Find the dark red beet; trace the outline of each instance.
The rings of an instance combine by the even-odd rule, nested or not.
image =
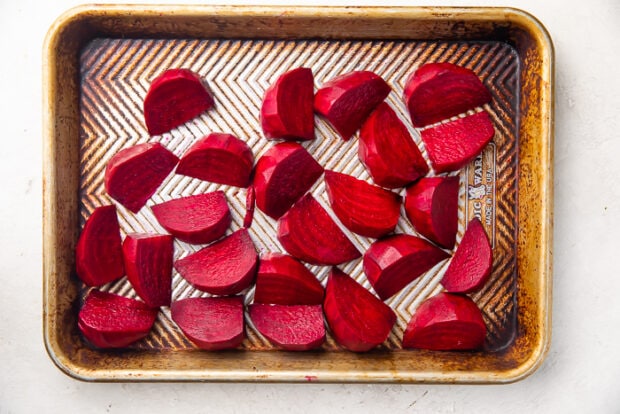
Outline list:
[[[127,277],[136,292],[144,301],[148,305],[153,308],[170,305],[171,297],[172,268],[173,254],[173,237],[169,235],[135,234],[129,234],[125,239],[123,246],[124,264]]]
[[[145,303],[110,293],[92,290],[86,298],[78,316],[78,327],[86,339],[94,345],[101,348],[120,348],[125,347],[136,341],[141,339],[148,335],[155,321],[158,311],[148,307]]]
[[[416,348],[434,350],[472,350],[481,348],[484,343],[487,331],[485,324],[480,311],[476,304],[467,296],[443,292],[428,299],[421,304],[411,319],[404,334],[402,344],[403,348]]]
[[[200,348],[211,351],[235,348],[241,344],[245,337],[244,308],[242,295],[233,297],[209,297],[189,298],[173,302],[171,306],[171,319],[176,323],[186,336],[190,340]]]
[[[448,249],[453,249],[458,226],[458,202],[459,180],[458,176],[451,177],[429,177],[423,178],[407,189],[405,204],[406,215],[418,232],[430,240]]]
[[[285,350],[294,351],[302,351],[314,349],[320,347],[325,340],[325,329],[321,305],[283,305],[253,304],[249,307],[249,314],[252,321],[257,330],[270,341]]]
[[[493,255],[491,246],[485,229],[477,218],[473,218],[469,223],[461,241],[445,273],[441,283],[448,292],[466,293],[478,290],[485,284],[491,274],[493,262]]]
[[[111,158],[106,167],[105,176],[105,189],[110,196],[135,214],[145,205],[148,199],[152,196],[163,181],[175,167],[179,160],[174,154],[158,143],[143,143],[120,151]]]
[[[376,184],[389,188],[403,187],[428,174],[429,168],[420,151],[406,127],[387,103],[381,102],[364,123],[360,132],[358,155],[361,161],[365,166]]]
[[[310,193],[302,198],[284,215],[278,220],[278,239],[286,251],[294,257],[312,264],[333,265],[340,264],[358,258],[361,254],[317,201],[313,198]]]
[[[308,152],[305,148],[296,143],[288,142],[278,144],[269,149],[257,162],[254,177],[254,184],[256,195],[256,204],[259,209],[272,218],[277,219],[283,215],[298,199],[306,193],[323,173],[323,169]]]
[[[296,68],[281,75],[265,92],[260,114],[260,119],[264,135],[269,139],[310,140],[314,139],[314,115],[313,111],[314,89],[314,81],[311,69],[307,68]]]
[[[381,299],[385,300],[397,293],[407,285],[441,261],[449,257],[447,253],[421,238],[403,234],[398,234],[374,242],[364,254],[363,263],[364,271],[369,281]]]
[[[252,185],[248,187],[246,195],[246,204],[245,202],[246,212],[244,217],[243,226],[245,229],[251,227],[253,221],[255,205],[255,189]]]
[[[449,118],[490,102],[491,96],[488,90],[473,71],[450,63],[427,63],[414,72],[405,85],[404,94],[404,99],[410,113],[414,127],[423,127]]]
[[[154,214],[159,223],[170,233],[180,240],[189,243],[199,244],[208,243],[217,239],[224,235],[231,223],[231,216],[225,194],[221,191],[210,192],[171,200],[151,207]]]
[[[369,71],[354,71],[336,77],[327,82],[317,91],[314,101],[314,110],[326,118],[344,140],[350,139],[368,116],[388,95],[391,90],[390,86],[379,76]]]
[[[332,209],[345,227],[354,232],[363,236],[378,238],[392,232],[395,228],[400,216],[400,207],[401,199],[400,195],[357,179],[351,176],[331,171],[325,171],[325,181],[327,192]]]
[[[96,208],[87,220],[81,233],[76,246],[76,271],[81,280],[89,286],[100,286],[124,276],[124,272],[121,236],[115,206],[111,205]]]
[[[313,273],[308,270],[302,263],[290,256],[277,253],[269,253],[261,258],[257,275],[254,297],[254,303],[289,305],[313,305],[322,304],[324,295],[324,289]]]
[[[230,295],[239,293],[253,282],[256,272],[258,257],[253,243],[246,229],[240,229],[228,236],[190,255],[176,261],[174,266],[182,277],[198,289],[217,295]]]
[[[492,139],[495,133],[492,121],[485,110],[472,115],[432,127],[421,131],[421,136],[434,170],[439,173],[458,170],[462,168],[475,158]]]
[[[324,304],[324,312],[330,328],[337,342],[347,349],[356,352],[365,352],[383,343],[387,338],[396,320],[396,315],[392,309],[381,301],[348,275],[337,268],[333,268],[328,279]]]
[[[162,134],[194,118],[214,105],[213,99],[198,75],[187,69],[169,69],[159,76],[153,81],[145,98],[144,105],[144,115],[148,131],[152,135]]]
[[[222,133],[212,133],[193,144],[182,157],[177,168],[176,173],[216,183],[240,187],[246,187],[250,184],[250,180],[254,159],[252,151],[246,143],[233,135]]]

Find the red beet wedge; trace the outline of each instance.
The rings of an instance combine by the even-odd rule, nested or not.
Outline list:
[[[493,259],[492,249],[486,232],[480,221],[474,217],[469,223],[462,239],[445,273],[441,283],[448,292],[459,292],[466,293],[478,290],[486,283],[492,271]]]
[[[233,297],[211,297],[189,298],[173,302],[171,306],[171,319],[176,323],[186,336],[190,340],[200,348],[211,351],[235,348],[240,345],[245,337],[244,313],[243,296]]]
[[[113,198],[131,211],[136,213],[145,205],[146,201],[150,198],[179,161],[177,157],[159,143],[143,143],[120,151],[112,157],[106,167],[105,176],[105,190]]]
[[[363,236],[378,238],[392,232],[395,228],[400,216],[400,209],[401,197],[397,194],[348,175],[330,171],[325,171],[325,180],[327,192],[332,209],[345,227],[354,232]]]
[[[124,264],[128,279],[136,292],[144,301],[148,305],[153,308],[170,305],[171,297],[172,268],[173,254],[173,237],[169,235],[135,234],[128,234],[123,244]]]
[[[481,348],[484,343],[487,331],[485,324],[480,311],[476,304],[467,296],[443,292],[428,299],[421,304],[412,317],[404,333],[402,344],[403,348],[416,348],[434,350],[472,350]]]
[[[321,305],[295,305],[287,306],[283,305],[253,304],[249,307],[249,314],[252,321],[257,330],[270,341],[285,350],[294,351],[302,351],[314,349],[320,347],[325,340],[325,330]]]
[[[194,143],[182,157],[177,168],[176,173],[216,183],[240,187],[248,187],[254,160],[253,153],[246,143],[233,135],[224,133],[212,133]]]
[[[364,271],[369,281],[381,299],[385,300],[396,294],[407,285],[441,261],[449,257],[447,253],[421,238],[403,234],[399,234],[374,242],[364,254],[363,263]]]
[[[396,316],[393,310],[359,284],[348,275],[337,268],[333,268],[328,279],[324,304],[324,312],[330,328],[337,342],[348,350],[359,352],[365,352],[383,343],[387,338],[396,320]]]
[[[371,112],[387,97],[391,89],[389,85],[379,76],[369,71],[355,71],[338,76],[323,84],[322,88],[317,91],[314,101],[314,107],[315,111],[325,117],[343,139],[347,140],[351,138]]]
[[[492,121],[485,110],[472,115],[432,127],[421,131],[421,136],[434,170],[439,173],[458,170],[462,168],[475,158],[492,139],[495,133]]]
[[[420,234],[443,247],[449,249],[454,247],[458,224],[458,206],[459,176],[450,177],[429,177],[423,178],[407,189],[405,200],[405,209],[407,217]]]
[[[261,258],[257,275],[254,297],[254,303],[289,305],[322,305],[324,294],[324,289],[313,273],[308,270],[301,262],[290,256],[277,253],[269,253]]]
[[[217,295],[230,295],[239,293],[253,282],[256,271],[258,257],[253,243],[246,229],[241,229],[228,236],[190,255],[176,261],[174,266],[181,276],[198,289]]]
[[[410,113],[414,127],[423,127],[449,118],[480,106],[490,101],[491,96],[488,90],[473,71],[450,63],[430,63],[424,65],[414,72],[405,85],[404,99]]]
[[[269,139],[310,140],[314,139],[314,115],[313,111],[314,89],[314,78],[310,68],[296,68],[283,74],[266,90],[260,113],[260,119],[264,135]]]
[[[169,69],[154,80],[149,89],[144,102],[144,115],[148,131],[152,135],[162,134],[194,118],[214,105],[213,99],[198,75],[187,69]]]
[[[278,239],[286,251],[294,257],[312,264],[333,265],[345,263],[361,256],[361,254],[317,201],[313,198],[310,193],[302,198],[284,215],[278,220]]]
[[[323,169],[308,152],[305,148],[296,143],[288,142],[278,144],[269,149],[257,162],[254,175],[254,184],[256,196],[256,204],[259,209],[272,218],[277,219],[283,215],[298,199],[306,193],[323,173]]]
[[[215,191],[211,193],[200,194],[176,199],[152,206],[153,214],[164,229],[178,239],[188,243],[200,244],[209,243],[222,237],[230,225],[231,220],[230,211],[223,191]]]
[[[251,227],[253,221],[255,205],[255,190],[254,186],[249,186],[247,190],[246,196],[246,200],[245,204],[246,210],[243,223],[243,228],[247,228]]]
[[[391,107],[386,103],[382,101],[366,120],[361,128],[358,151],[358,155],[361,161],[367,169],[376,184],[389,188],[403,187],[428,174],[429,168],[420,151],[407,129]]]
[[[115,206],[111,205],[96,208],[87,220],[81,233],[76,246],[76,271],[81,280],[89,286],[100,286],[123,276],[124,272],[121,236]]]
[[[111,293],[92,290],[86,298],[78,316],[78,327],[86,339],[94,345],[101,348],[120,348],[125,347],[136,341],[141,339],[148,335],[155,321],[158,311],[149,307],[144,303],[137,300],[127,298]]]

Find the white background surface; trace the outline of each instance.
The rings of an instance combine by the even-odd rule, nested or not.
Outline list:
[[[537,16],[550,31],[556,50],[555,240],[554,247],[553,342],[546,361],[534,375],[516,384],[498,386],[218,384],[93,384],[78,382],[62,374],[50,361],[43,347],[41,319],[41,99],[42,85],[41,62],[43,40],[48,27],[58,15],[79,2],[59,0],[49,2],[0,0],[0,117],[2,128],[0,151],[0,397],[0,413],[176,412],[180,413],[311,412],[397,413],[401,412],[444,413],[458,412],[493,413],[620,413],[620,239],[615,232],[620,230],[620,69],[620,2],[612,0],[565,1],[444,1],[442,5],[490,5],[517,6]],[[360,5],[424,5],[415,1],[364,1],[352,2],[319,0],[319,4]],[[229,3],[259,4],[256,0]],[[439,5],[428,0],[425,5]]]

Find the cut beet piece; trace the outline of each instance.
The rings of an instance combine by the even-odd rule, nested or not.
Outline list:
[[[172,268],[173,254],[173,237],[169,235],[135,234],[128,234],[123,244],[124,263],[127,277],[136,292],[144,301],[148,305],[153,308],[170,305],[171,297]]]
[[[314,139],[314,115],[313,111],[314,89],[314,78],[310,68],[296,68],[281,75],[265,92],[260,114],[260,119],[264,135],[269,139],[310,140]]]
[[[124,276],[124,272],[121,235],[115,205],[97,207],[86,221],[76,245],[76,271],[81,280],[89,286],[100,286]]]
[[[159,143],[143,143],[121,150],[111,158],[106,167],[105,176],[105,189],[110,196],[131,211],[137,213],[145,204],[180,160],[177,157]]]
[[[326,118],[344,140],[350,139],[359,128],[371,112],[387,97],[391,90],[390,86],[379,76],[369,71],[354,71],[336,77],[327,82],[317,91],[314,101],[314,110]]]
[[[177,168],[176,173],[216,183],[240,187],[245,187],[249,186],[254,159],[252,151],[246,143],[233,135],[224,133],[212,133],[193,144],[182,157]]]
[[[255,190],[254,186],[249,186],[247,190],[246,197],[246,202],[245,204],[246,210],[243,223],[243,228],[250,228],[253,221],[255,205]]]
[[[434,242],[448,249],[453,249],[458,226],[458,206],[459,176],[451,177],[429,177],[423,178],[407,189],[405,201],[405,210],[408,218],[419,233]]]
[[[449,118],[480,106],[491,101],[491,96],[488,90],[473,71],[450,63],[430,63],[422,66],[408,79],[404,91],[404,100],[409,110],[413,125],[417,127],[423,127]]]
[[[409,322],[404,334],[402,344],[403,348],[417,348],[433,350],[472,350],[481,348],[485,340],[487,329],[479,309],[475,303],[467,296],[443,292],[428,299],[421,304]]]
[[[363,236],[378,238],[394,231],[400,216],[400,210],[401,196],[385,189],[373,185],[348,175],[330,171],[325,171],[325,181],[327,192],[332,209],[345,227],[354,232]]]
[[[224,235],[231,222],[231,216],[225,194],[221,191],[210,192],[171,200],[151,207],[156,218],[165,230],[184,242],[197,244],[208,243],[217,239]]]
[[[145,98],[144,105],[144,115],[148,131],[152,135],[162,134],[194,118],[214,105],[214,100],[198,75],[187,69],[170,69],[154,79]]]
[[[257,275],[254,297],[254,303],[289,305],[313,305],[322,304],[324,295],[324,289],[313,273],[308,270],[301,262],[290,256],[277,253],[269,253],[261,258]]]
[[[174,266],[182,277],[198,289],[217,295],[230,295],[239,293],[250,285],[254,279],[256,271],[258,258],[254,245],[246,229],[240,229],[228,236],[190,255],[176,261]]]
[[[421,136],[434,170],[439,173],[459,170],[476,157],[492,139],[495,133],[492,121],[485,110],[472,115],[432,127],[421,131]]]
[[[176,323],[186,336],[190,340],[200,348],[210,351],[235,348],[241,344],[245,337],[244,308],[242,295],[233,297],[209,297],[189,298],[173,302],[170,308],[172,320]]]
[[[475,217],[470,222],[441,282],[445,289],[450,292],[459,292],[466,293],[478,290],[485,284],[491,274],[493,263],[493,255],[491,246],[486,232],[480,221]]]
[[[155,321],[158,311],[149,307],[144,303],[137,300],[127,298],[111,293],[92,290],[86,298],[78,316],[78,327],[86,339],[94,345],[101,348],[120,348],[125,347],[136,341],[141,339],[148,335]]]
[[[365,352],[383,343],[387,338],[396,320],[396,315],[392,309],[381,301],[348,275],[337,268],[333,268],[330,272],[326,288],[326,294],[324,304],[324,312],[332,332],[337,342],[349,350],[357,352]]]
[[[278,220],[278,239],[286,251],[294,257],[312,264],[335,265],[350,261],[361,256],[361,254],[319,203],[313,198],[310,193],[302,198],[284,215]]]
[[[420,151],[407,129],[391,107],[386,103],[382,101],[364,122],[360,132],[358,155],[361,161],[365,166],[376,184],[384,187],[391,188],[403,187],[426,175],[429,168]]]
[[[253,304],[249,307],[249,314],[252,321],[257,330],[270,341],[285,350],[296,351],[302,351],[314,349],[320,347],[325,340],[325,329],[321,305],[283,305]]]
[[[254,184],[256,195],[256,204],[259,209],[272,218],[277,219],[283,215],[298,199],[306,193],[323,173],[323,169],[308,152],[305,148],[296,143],[289,142],[278,144],[269,149],[257,162],[254,177]]]
[[[364,271],[369,281],[381,299],[385,300],[397,293],[407,285],[441,261],[449,257],[447,253],[423,239],[411,235],[399,234],[374,242],[364,254],[363,263]]]

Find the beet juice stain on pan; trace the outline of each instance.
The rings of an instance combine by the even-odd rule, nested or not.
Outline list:
[[[467,11],[448,9],[338,9],[301,8],[286,14],[276,8],[197,7],[190,10],[163,6],[154,14],[133,8],[81,8],[60,19],[48,35],[46,63],[46,103],[49,115],[46,121],[44,220],[45,338],[50,355],[65,372],[86,380],[239,380],[304,381],[308,375],[320,381],[477,382],[511,382],[532,372],[543,358],[549,339],[550,253],[551,125],[550,121],[552,52],[547,35],[535,19],[519,11],[502,9],[471,9]],[[493,142],[460,173],[457,246],[470,219],[477,216],[489,236],[495,260],[491,277],[482,290],[471,295],[479,307],[488,330],[484,351],[469,353],[438,353],[401,350],[401,341],[408,320],[423,300],[441,291],[440,281],[447,264],[432,269],[385,302],[396,312],[396,322],[385,342],[369,354],[355,355],[338,346],[328,331],[321,353],[296,353],[294,359],[286,359],[287,371],[272,368],[283,363],[282,352],[263,352],[274,349],[248,322],[241,352],[212,353],[197,350],[172,320],[168,311],[160,312],[149,336],[129,347],[123,356],[95,349],[85,343],[77,330],[77,306],[88,291],[74,277],[74,246],[83,221],[99,206],[113,203],[103,189],[105,165],[120,149],[147,142],[159,142],[180,158],[196,141],[211,132],[227,132],[247,143],[257,160],[273,144],[263,137],[259,117],[264,90],[283,72],[301,66],[313,69],[316,90],[338,75],[355,70],[370,70],[383,77],[393,90],[385,99],[421,147],[420,135],[411,126],[402,94],[408,75],[421,64],[433,61],[451,62],[473,70],[492,94],[491,104],[484,105],[496,130]],[[216,102],[212,108],[197,119],[167,133],[149,138],[141,108],[149,83],[164,70],[176,67],[190,68],[206,80]],[[366,180],[370,179],[357,157],[358,133],[346,142],[325,121],[315,125],[315,140],[302,144],[323,168]],[[233,231],[244,225],[246,189],[170,174],[146,205],[151,206],[184,196],[222,190],[229,201]],[[258,252],[281,251],[276,240],[277,223],[257,209],[249,231]],[[162,232],[149,207],[134,214],[118,205],[118,215],[122,234]],[[175,271],[172,286],[172,301],[201,295]],[[359,258],[341,267],[353,279],[369,289]],[[104,291],[137,297],[125,279],[103,286]],[[311,192],[323,209],[330,206],[321,178]],[[193,246],[176,241],[175,261],[197,250]],[[365,252],[373,240],[348,233],[358,251]],[[398,221],[396,232],[418,235],[406,219]],[[325,286],[329,268],[310,266]],[[247,26],[264,28],[260,33],[239,29]],[[453,19],[436,18],[435,12]]]

